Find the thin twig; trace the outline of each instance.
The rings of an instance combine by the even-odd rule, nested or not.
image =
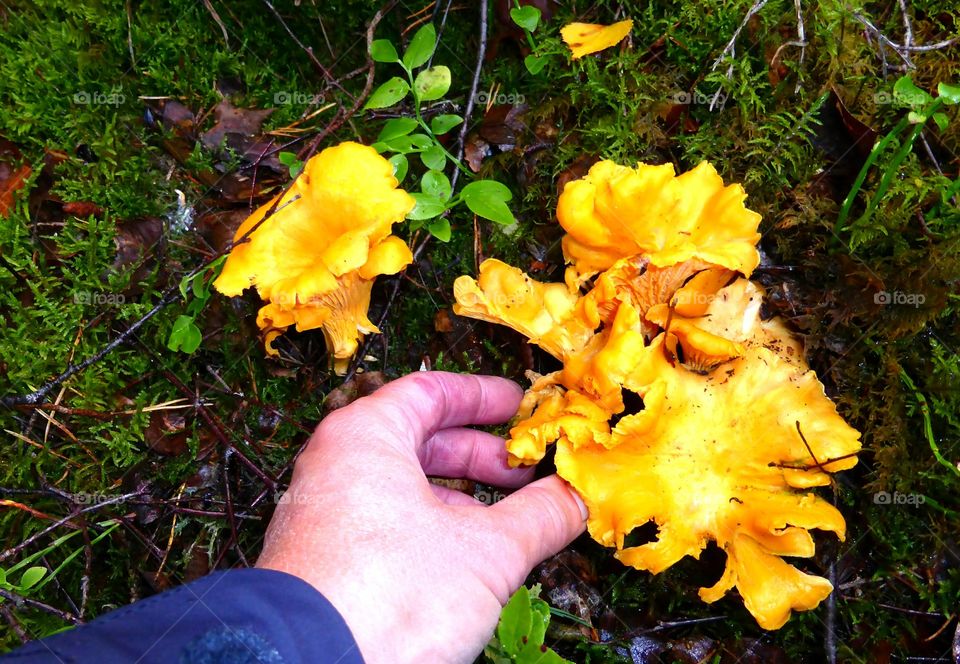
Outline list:
[[[345,94],[350,99],[355,101],[355,98],[350,94],[318,59],[314,53],[312,47],[308,47],[299,39],[276,9],[270,0],[263,0],[264,3],[298,47],[305,52],[313,65],[321,74],[328,84],[335,87]]]
[[[81,601],[78,613],[80,619],[84,618],[89,597],[89,588],[92,575],[93,553],[91,540],[88,525],[84,519],[82,534],[84,541],[84,549],[85,559],[84,572],[81,581]]]
[[[728,619],[726,615],[720,615],[701,618],[688,619],[668,622],[662,621],[652,628],[644,628],[628,631],[618,638],[618,641],[628,641],[638,636],[646,635],[680,627],[720,621]]]
[[[0,562],[18,554],[42,537],[60,527],[68,524],[80,515],[100,510],[108,506],[124,502],[131,498],[139,496],[143,494],[143,490],[121,495],[93,504],[58,520],[46,528],[29,537],[13,547],[8,549],[0,554]],[[76,524],[70,524],[77,528]]]
[[[462,161],[465,149],[465,143],[470,121],[479,87],[481,73],[486,53],[488,25],[488,0],[480,0],[480,39],[476,62],[464,113],[464,120],[457,139],[456,151],[457,161]],[[455,167],[451,181],[451,190],[455,191],[460,172]]]
[[[931,618],[944,618],[946,617],[943,613],[917,610],[900,607],[884,603],[877,603],[876,605],[882,608],[909,615]]]
[[[224,427],[219,417],[209,411],[200,401],[195,401],[197,414],[206,422],[225,449],[225,451],[230,449],[247,468],[270,488],[274,488],[277,483],[276,479],[258,466],[254,462],[235,446],[233,442],[227,435]],[[171,371],[163,368],[162,373],[175,387],[188,396],[192,395],[189,387],[185,384]],[[141,340],[136,339],[144,350],[152,355],[155,361],[160,362],[160,358],[145,344]],[[240,436],[248,446],[252,446],[250,442],[245,436]]]
[[[719,65],[728,54],[732,58],[736,58],[736,41],[742,31],[747,25],[751,18],[763,8],[767,4],[768,0],[757,0],[749,10],[721,53],[716,59],[711,67],[711,71],[715,71]]]
[[[238,532],[234,511],[232,493],[230,487],[229,464],[232,450],[228,449],[223,455],[222,464],[222,471],[224,488],[225,504],[225,510],[230,531],[230,539],[226,544],[225,548],[233,547],[243,563],[245,567],[251,567],[239,545]]]
[[[914,66],[909,57],[910,52],[929,52],[943,49],[955,44],[960,37],[954,37],[930,44],[914,45],[897,44],[887,37],[865,17],[855,11],[850,13],[867,28],[866,37],[868,44],[872,45],[870,34],[876,35],[880,44],[879,53],[883,68],[883,77],[886,78],[888,69],[894,69],[898,71],[903,71]],[[885,45],[895,52],[904,62],[904,66],[893,67],[889,66],[886,59],[886,52],[882,45]]]
[[[22,626],[13,614],[9,607],[5,604],[0,603],[0,611],[22,644],[28,643],[29,638]]]
[[[230,48],[228,32],[224,23],[214,7],[213,6],[211,0],[203,0],[204,5],[213,19],[220,29],[227,49],[230,50]]]
[[[82,621],[72,614],[42,602],[28,598],[23,596],[6,590],[0,589],[0,597],[9,601],[19,608],[24,606],[40,610],[57,617],[66,622],[76,625],[82,624]]]
[[[920,45],[919,46],[915,45],[904,49],[913,52],[924,52],[938,50],[951,46],[957,42],[960,38],[956,37],[944,40],[932,44]]]
[[[394,7],[398,0],[393,0],[376,13],[368,25],[366,35],[367,75],[364,87],[351,108],[345,112],[339,113],[314,139],[308,147],[304,149],[298,154],[298,158],[305,161],[312,157],[323,140],[341,127],[355,114],[359,111],[372,91],[373,85],[375,68],[370,53],[370,47],[373,41],[373,35],[377,26],[384,16]]]
[[[437,29],[437,43],[442,38],[448,16],[453,0],[447,0],[439,26]],[[434,11],[431,20],[435,22],[438,15],[441,3],[440,0],[436,0],[434,4]],[[434,50],[426,64],[427,69],[428,68],[432,67],[433,60],[436,54],[436,50]]]
[[[899,5],[901,12],[905,30],[904,39],[904,50],[909,51],[913,44],[913,33],[908,11],[906,4],[906,0],[898,0]]]
[[[798,65],[797,78],[795,89],[795,94],[799,94],[801,87],[801,74],[805,56],[805,51],[806,43],[804,22],[801,4],[801,0],[794,0],[797,22],[797,33],[801,51]]]
[[[55,388],[59,386],[75,374],[86,369],[100,360],[116,348],[126,342],[145,323],[176,299],[177,295],[176,287],[168,290],[164,296],[154,307],[122,333],[96,353],[78,364],[70,364],[64,372],[35,391],[27,395],[19,397],[4,397],[0,403],[6,406],[11,406],[19,404],[38,404]]]
[[[127,40],[131,63],[131,68],[136,68],[136,61],[134,51],[132,36],[132,5],[131,0],[127,0],[125,4],[127,24],[128,31],[127,32]]]
[[[768,0],[757,0],[749,10],[741,23],[735,31],[727,45],[712,65],[711,71],[714,71],[728,54],[731,60],[726,72],[726,79],[732,79],[733,73],[733,62],[736,57],[736,41],[742,31],[746,26],[751,18],[756,14],[767,4]],[[713,111],[720,98],[723,89],[721,85],[712,98],[708,110]]]

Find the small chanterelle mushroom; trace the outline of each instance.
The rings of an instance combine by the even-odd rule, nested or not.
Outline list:
[[[571,23],[561,28],[561,37],[571,50],[572,59],[576,60],[586,55],[593,54],[611,47],[621,42],[632,30],[633,21],[628,19],[611,25],[590,24],[582,23]]]
[[[367,316],[373,282],[378,275],[397,273],[412,261],[411,251],[402,239],[391,234],[393,224],[403,220],[414,206],[415,200],[397,184],[392,165],[371,147],[348,141],[324,150],[306,163],[302,172],[286,192],[258,209],[237,229],[236,242],[214,287],[232,297],[253,285],[266,303],[256,317],[268,354],[277,355],[272,342],[292,324],[300,331],[322,328],[331,360],[337,372],[343,375],[363,335],[378,330]]]
[[[463,276],[454,283],[458,314],[509,325],[562,361],[563,369],[546,376],[536,376],[522,403],[507,446],[513,464],[536,464],[555,442],[557,471],[580,493],[589,510],[588,529],[594,540],[615,548],[619,561],[658,574],[687,555],[697,558],[711,540],[726,553],[725,572],[713,586],[700,589],[701,599],[712,603],[736,586],[747,608],[764,629],[778,629],[794,610],[811,610],[833,590],[829,581],[791,566],[782,557],[813,557],[812,529],[831,531],[843,539],[846,525],[838,510],[810,489],[830,483],[830,474],[856,465],[860,434],[843,420],[804,358],[801,346],[779,319],[761,319],[762,289],[747,278],[758,264],[759,215],[744,206],[745,193],[741,185],[726,185],[708,162],[676,177],[671,165],[626,167],[602,160],[582,179],[567,184],[558,203],[558,219],[566,232],[562,245],[568,264],[565,283],[539,284],[517,269],[491,259],[481,264],[479,281]],[[627,534],[652,521],[658,527],[655,540],[635,546],[624,546]]]

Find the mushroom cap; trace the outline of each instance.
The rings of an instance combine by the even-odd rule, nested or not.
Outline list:
[[[252,285],[266,302],[256,317],[268,355],[277,355],[272,342],[292,324],[299,332],[322,327],[330,356],[337,372],[343,374],[363,335],[378,330],[367,318],[373,280],[379,275],[397,273],[412,261],[412,253],[404,241],[391,234],[393,224],[403,220],[416,203],[408,193],[399,188],[390,163],[370,147],[349,141],[326,149],[308,161],[289,189],[255,211],[237,230],[234,247],[214,285],[223,294],[235,296]]]
[[[391,164],[370,147],[349,141],[323,150],[306,163],[302,172],[287,192],[256,210],[237,230],[235,242],[252,230],[246,240],[235,246],[214,285],[223,294],[233,296],[254,285],[264,299],[290,306],[303,303],[337,288],[336,278],[354,270],[363,270],[365,278],[397,272],[412,261],[412,253],[398,237],[390,241],[386,247],[377,247],[389,237],[393,224],[402,221],[415,204],[414,199],[398,186]],[[274,213],[264,221],[265,214],[276,205]]]
[[[621,562],[657,574],[689,555],[696,558],[711,539],[727,554],[727,567],[721,583],[700,593],[707,602],[717,600],[728,589],[737,585],[746,605],[762,627],[775,630],[785,622],[791,609],[811,608],[831,591],[827,580],[800,573],[777,557],[814,555],[810,528],[829,530],[843,538],[845,521],[835,507],[804,489],[830,482],[828,473],[852,467],[859,447],[859,433],[843,421],[812,371],[802,372],[763,346],[746,347],[743,354],[705,375],[671,364],[664,353],[665,333],[644,350],[641,361],[623,385],[641,395],[644,409],[621,419],[604,442],[575,444],[561,435],[555,459],[558,473],[576,489],[589,509],[588,531],[600,543],[617,548]],[[625,536],[651,520],[660,528],[655,542],[625,548]]]
[[[455,314],[506,325],[528,337],[531,343],[537,344],[552,355],[560,359],[583,347],[595,329],[574,314],[579,295],[561,283],[544,283],[533,280],[521,270],[494,259],[487,259],[481,265],[478,280],[462,275],[454,282]]]
[[[724,185],[721,177],[709,162],[702,162],[695,168],[676,177],[672,164],[654,166],[640,163],[636,168],[621,166],[611,161],[599,161],[584,178],[567,183],[558,202],[557,217],[567,234],[563,239],[563,249],[569,266],[568,283],[578,285],[595,274],[609,268],[620,259],[639,254],[660,268],[696,259],[749,276],[759,263],[759,255],[755,247],[760,237],[757,231],[761,217],[744,206],[745,192],[740,184]]]

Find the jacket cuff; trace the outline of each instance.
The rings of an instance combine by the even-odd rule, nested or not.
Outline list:
[[[89,662],[93,664],[111,664],[115,662],[214,662],[286,664],[314,663],[363,664],[362,656],[349,628],[333,605],[309,584],[295,576],[279,571],[252,568],[216,572],[196,581],[118,609],[80,627],[27,645],[7,656],[14,662]]]

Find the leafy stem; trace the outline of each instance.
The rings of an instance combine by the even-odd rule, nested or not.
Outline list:
[[[392,107],[408,97],[412,97],[414,117],[397,117],[386,122],[373,147],[382,153],[393,153],[389,159],[399,182],[405,178],[410,166],[407,154],[418,154],[426,172],[422,173],[420,191],[412,193],[416,205],[407,216],[413,229],[424,227],[442,242],[451,238],[451,228],[446,214],[461,203],[465,205],[475,214],[506,226],[513,224],[515,219],[507,204],[513,195],[506,186],[493,180],[475,180],[467,184],[457,196],[453,196],[453,185],[444,173],[447,162],[453,163],[455,175],[461,173],[471,178],[475,177],[462,160],[451,153],[437,137],[464,123],[464,118],[455,114],[437,115],[427,122],[422,111],[423,103],[441,99],[451,88],[451,76],[449,68],[443,65],[427,66],[437,47],[436,30],[432,24],[426,24],[415,33],[402,57],[391,42],[383,39],[371,42],[370,57],[377,62],[400,65],[406,77],[395,76],[384,83],[370,95],[365,108],[372,109]]]
[[[869,221],[892,184],[894,178],[930,119],[934,120],[940,131],[945,130],[948,124],[948,117],[939,110],[945,105],[952,105],[960,102],[960,87],[941,83],[938,87],[938,97],[934,98],[927,92],[917,87],[908,76],[903,76],[894,84],[893,95],[894,101],[910,110],[889,133],[876,142],[864,163],[843,203],[834,227],[834,241],[840,238],[840,234],[850,228],[847,224],[853,203],[861,189],[870,170],[887,148],[896,142],[908,125],[913,124],[913,128],[898,149],[882,175],[876,191],[869,201],[866,210],[853,225],[863,225]]]

